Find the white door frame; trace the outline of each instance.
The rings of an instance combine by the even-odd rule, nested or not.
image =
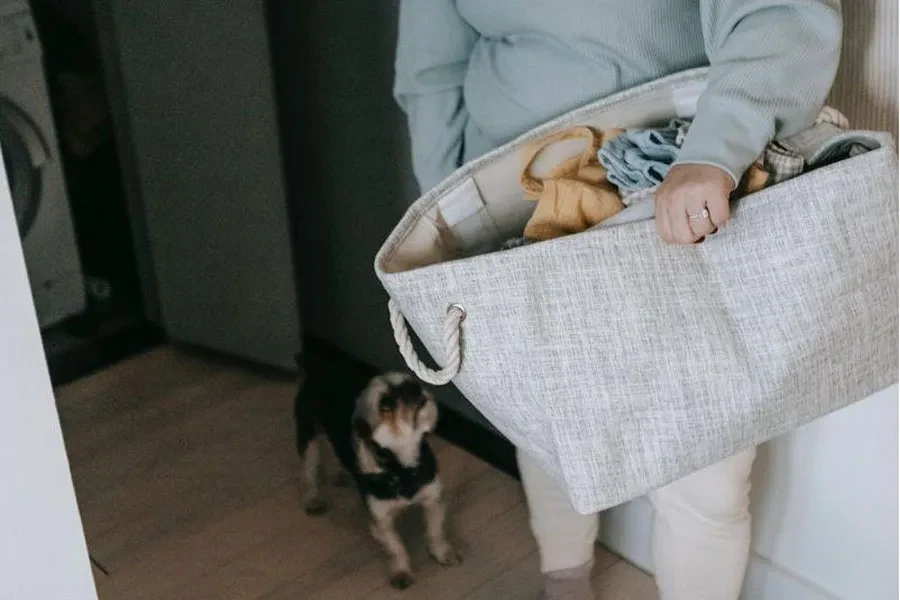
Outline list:
[[[97,600],[91,569],[38,324],[30,289],[5,169],[0,160],[0,317],[0,471],[0,598],[14,600],[65,598],[71,600]]]

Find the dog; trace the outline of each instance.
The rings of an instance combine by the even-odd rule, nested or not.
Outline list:
[[[308,357],[299,359],[306,376],[295,399],[295,416],[298,451],[303,463],[304,507],[309,515],[318,515],[328,509],[320,485],[322,468],[323,436],[327,438],[342,467],[353,478],[369,517],[371,534],[388,555],[390,562],[390,584],[396,589],[406,589],[414,582],[408,553],[395,527],[395,518],[410,506],[420,505],[424,511],[428,551],[440,565],[451,566],[461,563],[461,554],[448,542],[445,530],[445,502],[436,458],[426,439],[437,424],[438,408],[433,395],[413,376],[402,373],[386,373],[362,382],[351,374],[334,375],[324,360]]]

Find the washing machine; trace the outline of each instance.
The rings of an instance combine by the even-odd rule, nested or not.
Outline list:
[[[22,243],[35,306],[40,326],[44,329],[84,310],[86,301],[84,279],[80,263],[42,61],[42,53],[37,31],[28,4],[19,0],[1,0],[0,5],[0,145]]]

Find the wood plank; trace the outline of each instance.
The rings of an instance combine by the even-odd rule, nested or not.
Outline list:
[[[542,584],[542,576],[540,572],[539,556],[536,549],[517,563],[500,575],[487,582],[465,598],[469,600],[496,600],[506,598],[527,599],[536,598]],[[601,580],[608,569],[618,563],[621,559],[598,545],[596,548],[594,574],[594,580]]]
[[[605,600],[658,600],[658,592],[654,580],[644,572],[623,560],[621,560],[612,566],[594,577],[593,582],[593,588],[598,598]]]
[[[214,410],[168,428],[155,441],[133,451],[139,456],[143,453],[150,457],[151,467],[134,477],[126,477],[120,485],[88,498],[82,505],[82,516],[89,543],[100,560],[113,571],[121,561],[170,529],[181,527],[191,521],[207,522],[231,508],[268,496],[291,480],[297,461],[292,445],[292,427],[288,402],[278,398],[278,388],[264,387],[250,393],[237,394]],[[133,453],[123,453],[110,458],[111,469],[121,460],[130,460]],[[87,485],[83,477],[75,477],[76,491]]]
[[[450,455],[438,453],[448,491],[448,527],[450,540],[466,554],[474,543],[473,539],[498,516],[521,504],[524,500],[515,482],[489,468],[481,467],[477,470],[457,469],[453,465],[483,465],[485,464],[449,445]],[[383,586],[387,577],[387,563],[376,544],[368,538],[364,542],[341,550],[329,556],[327,561],[314,570],[306,571],[264,596],[268,600],[286,600],[300,598],[322,598],[337,597],[345,589],[360,593]],[[402,519],[398,527],[410,553],[414,571],[421,577],[441,568],[433,564],[428,557],[424,541],[421,515],[416,511],[410,511],[406,518]],[[366,532],[365,515],[360,507],[358,526],[360,531]],[[473,473],[471,477],[457,481],[451,473],[466,471]]]
[[[386,560],[368,534],[365,513],[353,489],[328,487],[333,510],[316,519],[303,513],[298,486],[298,461],[293,444],[292,400],[296,384],[289,378],[277,377],[165,346],[57,390],[59,408],[90,551],[111,574],[94,573],[100,600],[258,600],[329,600],[337,598],[459,600],[529,600],[538,595],[540,583],[535,545],[528,526],[527,510],[519,483],[445,441],[434,441],[449,504],[448,530],[466,559],[463,565],[445,570],[428,558],[420,511],[412,511],[397,525],[410,551],[417,583],[405,594],[388,587]],[[594,586],[603,600],[642,600],[657,597],[650,577],[598,547]]]

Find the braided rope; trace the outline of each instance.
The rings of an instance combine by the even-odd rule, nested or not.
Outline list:
[[[460,336],[461,324],[466,315],[464,309],[458,305],[453,305],[449,307],[444,323],[444,345],[447,364],[444,368],[437,370],[429,368],[419,357],[414,347],[406,321],[397,304],[391,299],[388,304],[392,328],[397,346],[407,365],[415,375],[425,382],[432,385],[446,385],[459,373],[461,362],[461,347]]]

